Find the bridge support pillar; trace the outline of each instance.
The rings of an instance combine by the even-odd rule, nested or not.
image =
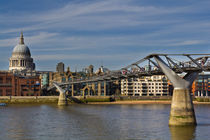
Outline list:
[[[72,84],[72,92],[71,93],[73,98],[74,94],[74,84]]]
[[[64,106],[68,104],[67,101],[66,95],[66,91],[61,88],[60,86],[55,83],[53,83],[54,85],[58,90],[60,94],[59,93],[58,105],[60,106]]]
[[[98,85],[98,96],[101,96],[101,82],[99,80]]]
[[[91,86],[93,91],[92,90],[93,93],[91,94],[95,95],[95,84],[93,82]]]
[[[195,115],[192,101],[191,96],[189,90],[190,89],[174,89],[173,94],[171,106],[170,118],[169,119],[169,125],[196,125],[196,119]]]
[[[169,121],[169,125],[172,126],[179,126],[192,125],[196,125],[196,118],[195,116],[193,104],[190,92],[190,88],[192,84],[196,77],[197,77],[198,73],[197,71],[193,72],[190,72],[185,75],[184,78],[179,77],[174,71],[170,69],[166,63],[158,56],[154,56],[154,57],[157,62],[159,66],[163,72],[168,78],[172,83],[174,87],[172,101],[171,105],[171,109]]]
[[[104,81],[104,96],[106,96],[106,81]]]

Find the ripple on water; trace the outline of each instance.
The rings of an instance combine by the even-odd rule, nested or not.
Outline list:
[[[198,126],[194,128],[174,128],[168,127],[168,121],[170,110],[170,105],[70,105],[62,108],[55,105],[11,105],[0,109],[0,125],[1,123],[0,131],[1,135],[4,140],[58,140],[66,140],[70,139],[75,140],[143,140],[147,139],[150,140],[166,140],[170,139],[174,140],[189,139],[208,139],[210,136],[209,132],[210,128],[210,106],[200,105],[202,106],[196,105],[195,110],[197,118]]]

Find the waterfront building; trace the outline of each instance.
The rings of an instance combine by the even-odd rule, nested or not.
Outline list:
[[[40,93],[41,89],[39,76],[25,76],[17,75],[11,72],[5,71],[0,71],[0,96],[40,96]]]
[[[12,55],[9,61],[9,70],[14,71],[23,71],[23,70],[27,71],[31,71],[35,70],[35,63],[33,62],[33,58],[31,58],[31,55],[30,50],[24,43],[24,39],[22,31],[21,34],[19,44],[15,46],[13,50]]]
[[[14,83],[17,83],[17,79],[13,74],[6,71],[1,71],[0,74],[0,96],[9,96],[13,95],[15,96],[17,95],[16,91],[17,87],[17,84]]]
[[[195,80],[192,86],[192,92],[194,96],[203,97],[205,97],[210,96],[210,74],[199,74],[198,78]]]
[[[68,66],[66,73],[65,71],[63,72],[49,72],[49,86],[53,86],[53,82],[59,82],[57,83],[72,81],[74,78],[79,77],[79,74],[75,72],[71,72],[69,67]]]
[[[18,76],[18,84],[17,82],[18,90],[17,92],[19,94],[16,96],[40,96],[41,90],[41,84],[40,84],[41,82],[39,78],[39,76],[29,76],[25,77],[24,75],[24,77]]]
[[[84,87],[80,89],[80,95],[83,96],[104,96],[119,95],[120,93],[119,84],[118,80],[114,81],[101,81],[86,83],[86,85],[82,86]]]
[[[41,86],[41,88],[45,88],[49,86],[49,72],[44,72],[40,74]]]
[[[168,96],[169,94],[169,86],[168,81],[166,77],[167,76],[161,75],[155,75],[151,76],[145,76],[132,78],[122,79],[121,82],[121,95],[134,96]]]

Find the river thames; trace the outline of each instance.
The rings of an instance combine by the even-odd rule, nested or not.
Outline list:
[[[0,107],[0,133],[1,135],[0,140],[171,140],[169,139],[176,140],[206,140],[210,138],[210,105],[195,105],[195,111],[198,125],[195,127],[169,127],[168,122],[170,109],[170,105],[157,104],[143,105],[142,104],[136,105],[78,105],[74,104],[66,107],[59,107],[56,105],[10,105],[7,107]]]

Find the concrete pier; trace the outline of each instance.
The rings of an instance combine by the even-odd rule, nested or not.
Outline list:
[[[171,106],[171,109],[169,121],[169,125],[175,126],[176,125],[196,125],[196,120],[193,105],[191,97],[189,90],[190,89],[174,89],[173,94]]]
[[[169,121],[169,125],[172,126],[179,126],[196,125],[196,119],[194,111],[194,109],[190,92],[190,88],[193,82],[196,78],[198,74],[198,71],[193,71],[189,72],[182,78],[179,76],[172,70],[170,68],[159,56],[155,56],[154,58],[163,72],[168,78],[172,83],[174,87],[172,101],[171,105],[171,109]]]
[[[59,99],[58,100],[58,104],[59,106],[63,106],[68,105],[66,95],[65,93],[61,93],[60,91]]]
[[[61,88],[58,84],[54,83],[53,82],[54,85],[58,90],[60,94],[59,95],[58,104],[59,106],[63,106],[68,105],[66,95],[66,91]]]

